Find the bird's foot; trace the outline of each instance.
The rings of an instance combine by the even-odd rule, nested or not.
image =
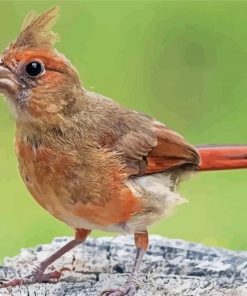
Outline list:
[[[6,280],[1,279],[0,282],[0,288],[14,287],[17,286],[29,284],[40,283],[56,283],[60,279],[62,272],[63,271],[55,271],[48,273],[44,273],[44,270],[42,270],[38,267],[36,267],[30,275],[26,277],[18,279]]]
[[[102,292],[101,296],[134,296],[136,293],[140,285],[137,279],[136,279],[132,274],[122,288],[109,289]]]
[[[137,290],[136,287],[128,286],[130,287],[121,288],[111,289],[105,291],[100,295],[103,296],[134,296]]]

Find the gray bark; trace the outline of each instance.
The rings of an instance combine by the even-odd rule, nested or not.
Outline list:
[[[247,295],[247,252],[236,252],[224,249],[207,247],[200,244],[189,243],[184,241],[167,239],[157,236],[150,236],[150,247],[144,258],[139,276],[141,286],[136,296],[161,296],[166,295],[201,296],[242,296]],[[61,296],[65,295],[76,296],[86,296],[99,295],[104,289],[122,286],[133,265],[135,250],[132,238],[120,236],[116,238],[105,237],[96,239],[89,238],[86,242],[68,253],[51,266],[50,270],[68,268],[72,271],[64,271],[62,277],[57,284],[36,284],[8,289],[0,289],[0,296],[12,295],[17,296]],[[36,263],[42,260],[63,245],[70,239],[66,238],[57,238],[50,244],[38,246],[32,249],[23,249],[18,256],[4,259],[4,263],[0,268],[0,278],[7,278],[22,277],[28,275]]]

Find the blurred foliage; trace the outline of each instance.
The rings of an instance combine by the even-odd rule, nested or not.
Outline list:
[[[247,143],[246,127],[247,93],[247,50],[246,1],[103,1],[0,1],[0,48],[4,49],[9,42],[17,36],[23,19],[27,12],[34,9],[40,12],[54,5],[61,6],[61,17],[55,29],[61,36],[61,42],[57,43],[57,48],[72,60],[73,64],[77,67],[84,85],[88,88],[115,99],[124,105],[151,115],[184,135],[193,144],[214,143]],[[247,237],[245,227],[247,223],[247,188],[246,183],[247,171],[242,170],[229,172],[202,173],[182,185],[180,189],[182,194],[189,199],[190,203],[180,207],[175,215],[156,224],[150,229],[152,233],[236,249],[247,249]],[[72,231],[66,226],[52,217],[34,202],[22,183],[18,173],[16,160],[13,149],[14,123],[2,99],[0,105],[0,193],[1,197],[0,218],[0,257],[16,254],[21,247],[26,247],[50,241],[54,236],[71,235]],[[103,235],[100,231],[93,235]]]

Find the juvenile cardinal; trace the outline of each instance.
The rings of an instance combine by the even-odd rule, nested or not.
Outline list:
[[[177,204],[182,204],[183,200],[176,191],[176,186],[188,174],[195,171],[247,168],[247,146],[213,146],[195,147],[191,145],[181,136],[153,118],[137,112],[126,109],[110,99],[87,90],[82,85],[75,69],[68,60],[54,48],[56,36],[51,30],[59,10],[55,7],[38,16],[31,12],[24,22],[21,32],[17,39],[9,45],[0,58],[0,92],[5,94],[16,121],[15,148],[19,164],[20,173],[27,188],[36,201],[51,214],[74,229],[75,238],[36,267],[29,277],[3,282],[2,287],[39,282],[48,281],[57,276],[58,272],[44,273],[45,269],[58,258],[85,240],[92,230],[98,229],[126,234],[133,233],[137,251],[133,269],[125,285],[121,288],[104,291],[104,295],[113,296],[134,295],[138,287],[136,277],[143,255],[148,247],[148,236],[147,227],[155,221],[169,215]]]

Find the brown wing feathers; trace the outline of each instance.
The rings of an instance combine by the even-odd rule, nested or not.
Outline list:
[[[183,165],[191,165],[195,167],[199,166],[200,160],[199,155],[195,149],[190,145],[178,134],[167,128],[163,126],[156,128],[157,142],[157,146],[150,151],[147,156],[147,161],[148,165],[147,168],[146,173],[151,173],[160,172],[176,167]]]
[[[93,104],[94,119],[96,119],[97,131],[99,135],[99,144],[113,152],[118,152],[123,163],[125,163],[128,175],[143,175],[157,172],[161,172],[181,165],[190,164],[194,166],[199,166],[200,158],[196,150],[191,145],[186,142],[182,136],[166,127],[166,126],[150,117],[140,113],[126,109],[114,102],[100,95],[87,91],[85,94],[90,106]],[[99,113],[95,113],[94,109],[98,110],[99,106],[103,106]]]

